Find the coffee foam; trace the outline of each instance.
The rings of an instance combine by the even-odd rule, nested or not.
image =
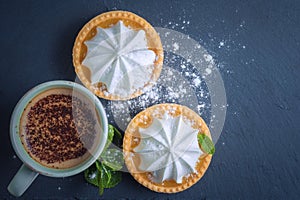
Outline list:
[[[57,88],[47,90],[39,94],[29,102],[25,108],[20,121],[20,133],[22,144],[29,155],[40,164],[50,168],[63,169],[74,167],[82,163],[92,156],[96,149],[98,144],[98,143],[94,141],[99,141],[102,128],[100,123],[101,121],[93,103],[84,95],[71,89],[65,88]],[[55,110],[59,113],[54,113]]]

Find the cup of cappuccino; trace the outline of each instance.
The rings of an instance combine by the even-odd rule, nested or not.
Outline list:
[[[74,175],[83,171],[96,161],[102,152],[107,141],[108,125],[106,114],[104,109],[98,98],[91,92],[80,84],[68,81],[51,81],[39,85],[27,92],[20,100],[17,104],[12,114],[10,125],[10,136],[13,147],[18,157],[22,160],[23,164],[8,186],[8,191],[15,196],[21,196],[39,174],[52,177],[65,177]]]

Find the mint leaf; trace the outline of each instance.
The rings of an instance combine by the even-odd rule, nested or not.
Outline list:
[[[101,172],[102,168],[101,170],[101,162],[97,160],[95,163],[96,167],[99,172]]]
[[[103,195],[104,191],[104,186],[102,176],[102,172],[100,172],[100,178],[98,180],[99,195]]]
[[[214,145],[212,141],[208,136],[203,133],[199,134],[198,135],[198,141],[202,150],[206,153],[213,155],[215,153],[215,149]]]
[[[104,180],[103,183],[104,188],[109,188],[113,187],[118,184],[121,180],[121,172],[117,171],[115,171],[109,167],[103,164],[101,166],[102,168],[101,175],[102,180]]]
[[[99,194],[101,195],[103,194],[106,182],[110,181],[111,175],[110,173],[108,176],[104,169],[102,163],[98,161],[96,161],[96,167],[99,175],[98,182],[97,187],[98,185],[99,190]]]
[[[105,166],[101,163],[101,177],[100,175],[101,183],[101,189],[99,184],[99,194],[102,195],[104,190],[104,188],[108,188],[105,186],[110,182],[112,174],[107,170]]]
[[[98,186],[99,176],[100,178],[99,173],[97,169],[95,164],[93,164],[93,165],[84,171],[84,176],[86,181],[91,184],[95,186]]]
[[[114,136],[114,130],[115,128],[111,125],[109,123],[108,128],[108,136],[106,144],[103,151],[105,151],[109,146],[113,140]]]
[[[122,177],[122,173],[119,171],[114,171],[110,169],[111,177],[110,182],[108,182],[105,186],[105,188],[111,188],[115,186],[119,183],[121,182]]]
[[[109,169],[104,165],[101,163],[101,176],[103,183],[104,188],[106,188],[106,186],[111,180],[111,173]]]
[[[98,161],[97,162],[97,168],[99,171],[100,176],[99,177],[98,181],[99,193],[101,196],[103,193],[105,188],[111,188],[115,186],[120,182],[121,182],[121,172],[112,170],[112,169]]]
[[[107,149],[106,151],[102,153],[101,158],[102,163],[107,166],[111,168],[112,170],[117,171],[122,169],[124,163],[123,152],[117,149]]]
[[[123,137],[122,138],[122,134],[120,132],[117,128],[113,127],[114,129],[114,136],[113,141],[117,146],[121,146]]]
[[[108,149],[112,142],[122,142],[122,135],[116,128],[109,124],[108,129],[108,136],[106,144],[103,151],[101,155],[96,162],[84,171],[84,176],[87,182],[93,185],[98,187],[100,196],[103,194],[105,188],[110,188],[115,186],[121,182],[122,174],[119,170],[122,169],[124,162],[123,154],[120,150],[112,148]]]

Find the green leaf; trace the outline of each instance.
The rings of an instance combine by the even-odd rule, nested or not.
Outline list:
[[[121,172],[119,171],[115,171],[109,167],[105,165],[102,165],[103,171],[101,172],[104,172],[104,180],[105,180],[104,184],[104,188],[111,188],[117,185],[121,180]]]
[[[122,173],[119,171],[115,171],[111,170],[111,177],[110,182],[108,182],[105,186],[105,188],[110,188],[114,187],[119,183],[121,182],[122,178]]]
[[[105,188],[111,188],[117,185],[121,180],[121,172],[117,171],[114,171],[110,168],[99,162],[98,161],[98,166],[100,170],[99,169],[100,178],[98,179],[99,193],[101,196],[103,193]]]
[[[122,139],[122,135],[118,129],[114,127],[113,127],[116,134],[115,135],[118,139]]]
[[[102,161],[103,164],[109,167],[113,170],[116,171],[121,170],[124,164],[123,152],[118,149],[107,149],[106,151],[102,153],[101,157]]]
[[[121,182],[122,174],[121,172],[115,170],[120,170],[123,166],[124,163],[123,152],[117,149],[111,149],[113,148],[108,149],[112,142],[116,140],[120,142],[122,139],[122,135],[116,128],[109,124],[108,129],[108,137],[107,142],[103,151],[103,152],[96,162],[84,171],[84,176],[87,182],[99,188],[99,194],[102,195],[105,188],[111,188],[115,186]]]
[[[93,164],[93,165],[89,167],[89,168],[84,171],[84,176],[86,181],[91,184],[95,186],[99,186],[98,185],[99,178],[100,176],[95,164]]]
[[[99,195],[103,195],[104,191],[104,186],[102,178],[102,172],[100,172],[100,179],[99,177],[98,181]]]
[[[117,145],[117,146],[121,146],[123,137],[122,136],[122,135],[118,129],[114,127],[114,134],[113,143]]]
[[[213,155],[215,153],[215,149],[214,145],[212,141],[208,136],[203,133],[199,134],[198,135],[198,141],[202,150],[207,153]]]
[[[104,151],[107,149],[113,140],[114,136],[114,127],[113,126],[109,124],[108,127],[108,136],[106,144],[104,148]]]
[[[103,183],[104,188],[107,188],[105,187],[111,180],[111,173],[109,169],[104,165],[101,163],[102,170],[101,172],[101,176]]]
[[[98,159],[95,163],[96,167],[99,172],[101,172],[102,168],[101,170],[101,165],[102,165],[100,161]]]

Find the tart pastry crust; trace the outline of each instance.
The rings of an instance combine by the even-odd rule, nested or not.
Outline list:
[[[196,165],[195,168],[197,172],[196,173],[192,173],[187,176],[183,177],[182,183],[178,183],[174,180],[166,180],[161,183],[156,183],[151,180],[152,176],[152,172],[147,172],[139,171],[138,167],[140,163],[140,159],[138,155],[134,152],[134,148],[138,146],[140,142],[140,137],[139,128],[145,128],[149,127],[152,122],[154,117],[162,117],[166,112],[173,117],[181,116],[192,124],[192,128],[199,130],[199,134],[205,134],[211,138],[210,132],[206,124],[202,118],[196,113],[190,109],[188,107],[176,104],[159,104],[148,108],[137,115],[132,119],[127,128],[125,132],[123,143],[123,149],[124,153],[125,163],[129,171],[135,179],[137,181],[144,186],[152,190],[157,192],[168,193],[174,193],[182,191],[190,187],[194,184],[201,179],[208,167],[211,161],[212,157],[211,155],[205,153],[200,156]]]
[[[84,26],[79,33],[75,41],[73,49],[73,64],[75,68],[75,72],[83,84],[96,95],[102,98],[110,100],[125,100],[135,98],[143,93],[143,88],[136,91],[128,97],[120,97],[120,96],[108,93],[106,88],[103,86],[104,84],[100,82],[95,84],[91,84],[91,73],[89,69],[85,66],[82,63],[87,53],[87,46],[83,43],[89,40],[95,36],[97,32],[96,28],[99,27],[104,28],[108,28],[116,24],[121,20],[127,28],[128,27],[134,30],[144,30],[146,34],[147,42],[148,49],[153,51],[156,55],[156,59],[154,62],[154,67],[151,78],[151,81],[145,84],[144,88],[149,87],[158,79],[162,68],[163,60],[163,50],[160,38],[158,34],[155,30],[146,20],[135,14],[130,12],[124,11],[111,11],[99,15],[95,17],[86,24]]]

